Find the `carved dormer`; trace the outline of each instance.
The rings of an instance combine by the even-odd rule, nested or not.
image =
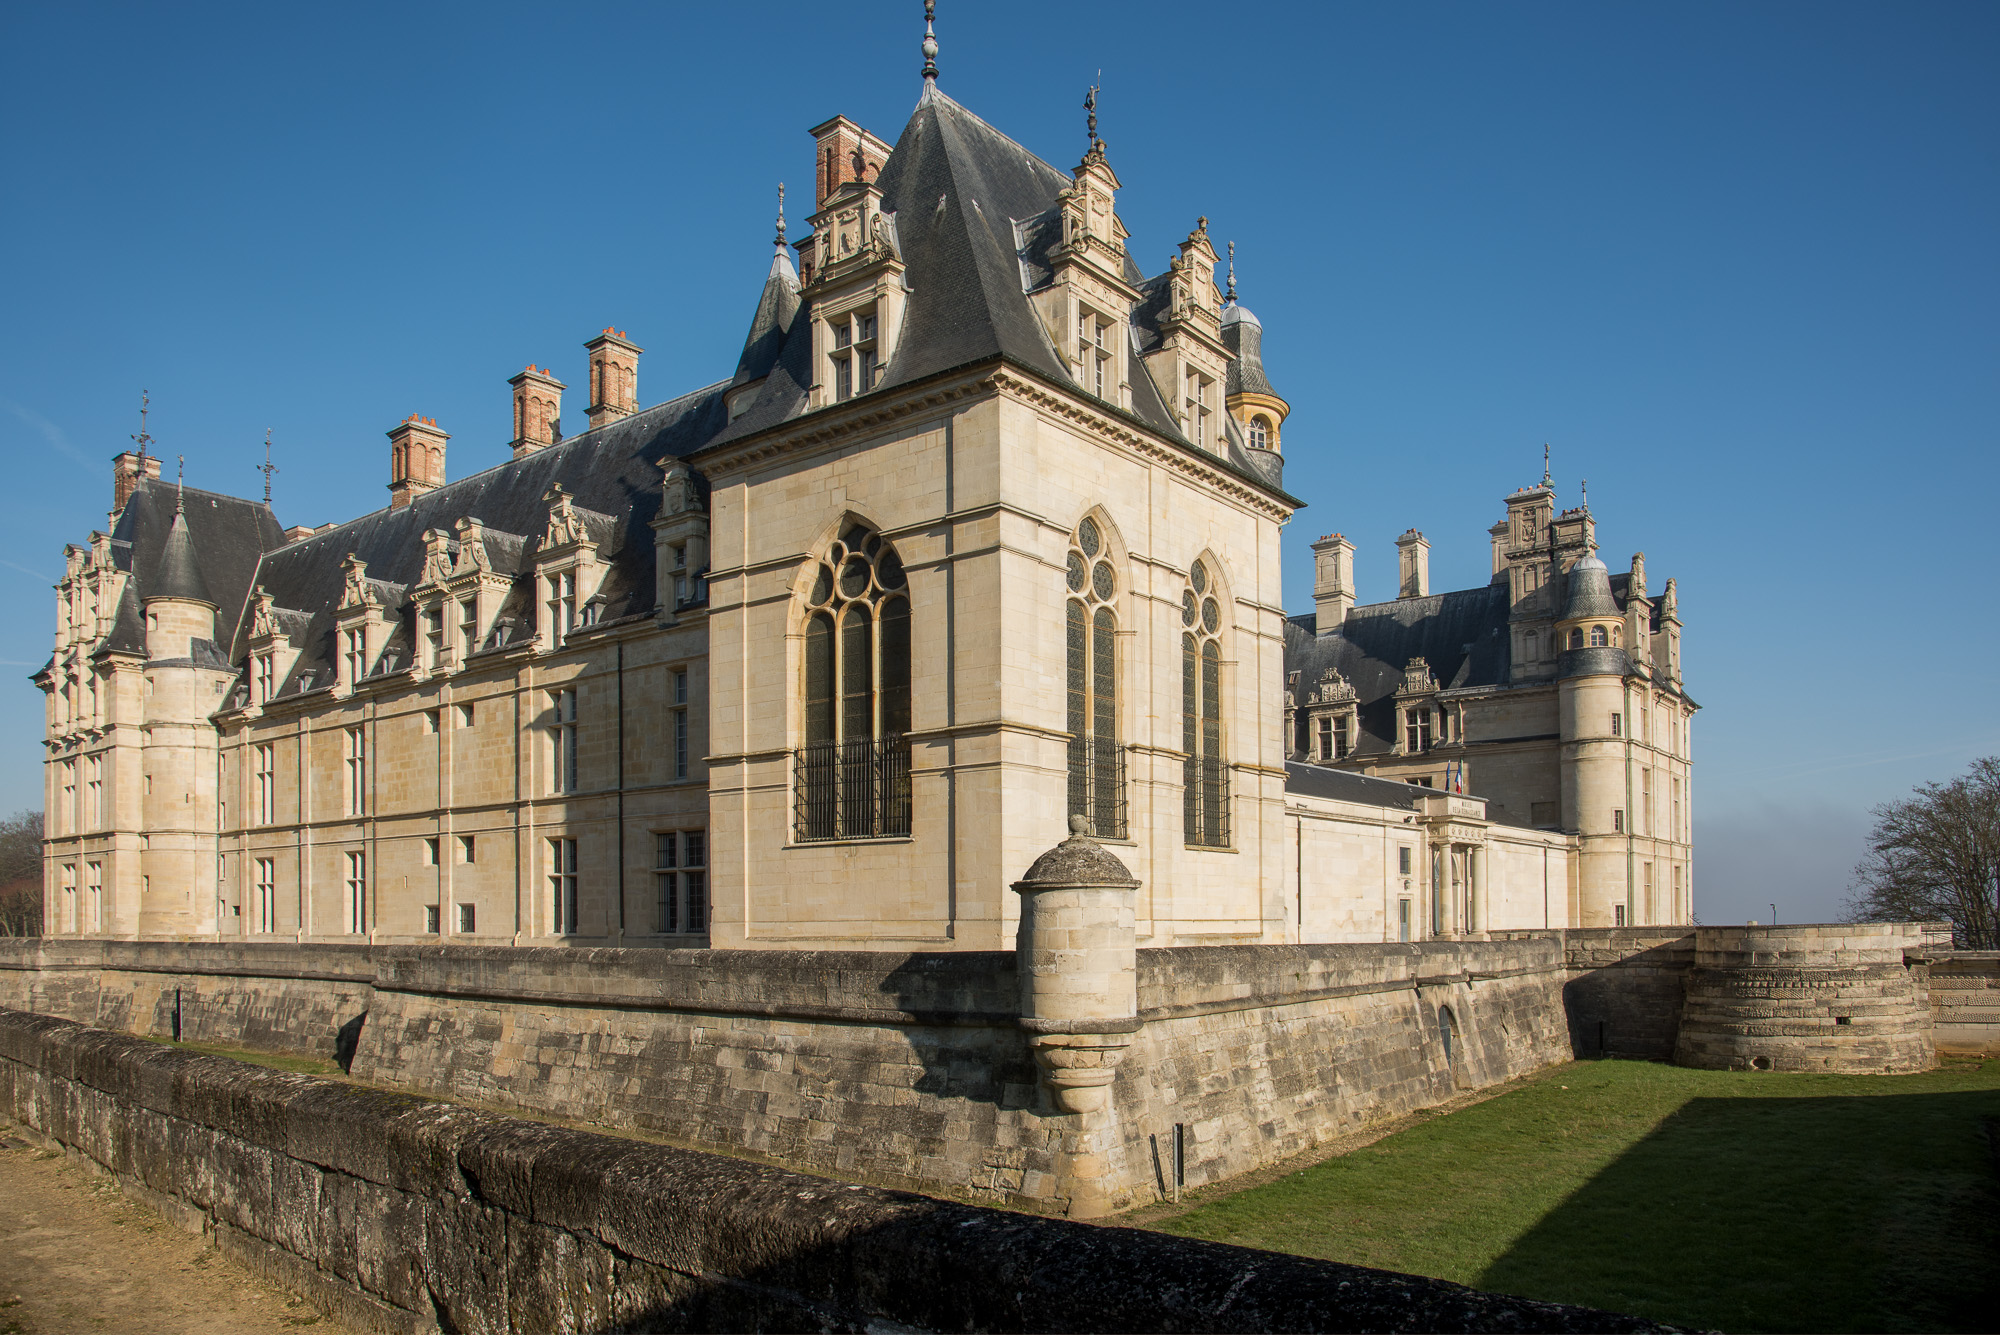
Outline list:
[[[335,614],[337,693],[350,694],[374,672],[390,630],[385,599],[376,581],[367,578],[367,563],[351,552],[342,562],[343,592]]]
[[[1307,747],[1312,760],[1323,764],[1343,761],[1352,755],[1358,744],[1358,697],[1354,685],[1336,669],[1328,667],[1312,687],[1304,707],[1307,726]]]
[[[496,618],[513,584],[521,538],[490,530],[477,518],[463,517],[455,523],[456,537],[438,528],[424,534],[425,554],[422,579],[413,591],[416,624],[415,667],[422,674],[464,669],[471,656],[487,646]],[[497,546],[506,558],[497,562],[493,556]]]
[[[894,215],[882,212],[882,194],[865,153],[857,148],[857,173],[828,192],[811,220],[815,243],[811,277],[803,292],[813,320],[814,382],[811,392],[811,407],[822,408],[869,392],[877,386],[895,355],[905,305],[904,264]]]
[[[1030,300],[1081,390],[1126,409],[1131,403],[1128,349],[1131,313],[1143,295],[1125,279],[1127,231],[1116,213],[1116,194],[1121,184],[1109,164],[1104,144],[1093,136],[1091,147],[1073,173],[1073,184],[1057,195],[1056,218],[1020,224],[1023,246],[1046,244],[1027,232],[1036,226],[1061,228],[1054,245],[1049,247],[1050,281],[1030,294]]]
[[[261,585],[254,590],[251,604],[247,642],[249,691],[246,704],[253,710],[259,710],[278,696],[290,674],[298,655],[297,647],[293,644],[285,618],[269,593]]]
[[[536,549],[534,567],[539,609],[539,647],[545,651],[559,648],[569,632],[594,621],[598,604],[594,600],[606,569],[604,555],[592,533],[592,519],[598,520],[601,533],[605,518],[577,507],[571,494],[558,482],[542,496],[546,509],[544,528]]]
[[[1420,754],[1445,741],[1442,731],[1444,724],[1437,710],[1436,699],[1439,687],[1427,661],[1421,657],[1412,657],[1407,663],[1394,698],[1396,707],[1396,731],[1395,750],[1400,754]]]
[[[661,508],[657,517],[651,521],[656,543],[656,605],[662,617],[705,602],[708,561],[709,518],[702,503],[697,480],[685,460],[670,458],[658,461],[663,471]]]
[[[1217,256],[1208,237],[1207,220],[1204,216],[1180,247],[1166,277],[1167,301],[1160,323],[1161,341],[1146,354],[1146,363],[1189,440],[1210,453],[1225,453],[1224,396],[1230,351],[1222,338],[1219,292],[1213,280]]]

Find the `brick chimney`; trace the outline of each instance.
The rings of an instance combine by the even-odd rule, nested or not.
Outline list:
[[[588,425],[593,429],[637,411],[636,372],[638,357],[643,350],[628,340],[624,332],[608,328],[584,345],[589,355],[589,394]]]
[[[161,460],[158,456],[131,451],[127,451],[114,456],[114,496],[113,515],[121,512],[143,477],[157,480],[161,474]]]
[[[515,436],[510,443],[516,460],[560,441],[559,419],[561,392],[566,387],[547,370],[530,364],[524,371],[509,379],[509,383],[513,388],[513,417]]]
[[[1420,532],[1411,528],[1397,539],[1399,572],[1399,598],[1428,597],[1428,542]]]
[[[891,146],[842,115],[813,128],[811,132],[816,141],[816,209],[844,184],[857,180],[875,181],[891,150]]]
[[[443,485],[445,478],[445,443],[450,437],[437,426],[435,419],[412,415],[387,433],[391,446],[390,509],[407,506],[415,497]]]
[[[1353,563],[1354,545],[1338,533],[1326,535],[1312,544],[1315,563],[1315,586],[1316,635],[1327,635],[1340,628],[1355,603]]]

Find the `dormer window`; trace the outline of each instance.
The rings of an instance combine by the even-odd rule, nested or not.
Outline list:
[[[1609,646],[1609,637],[1605,626],[1598,625],[1590,628],[1590,648],[1601,648]]]
[[[275,696],[277,683],[275,653],[265,653],[255,656],[253,670],[254,701],[260,705],[267,703]]]
[[[878,334],[878,317],[873,308],[842,316],[832,322],[833,342],[833,376],[836,402],[872,391],[879,379],[881,362]]]
[[[577,624],[576,576],[574,571],[564,571],[548,576],[548,606],[551,630],[558,639],[575,628]]]
[[[1269,449],[1269,430],[1267,420],[1261,417],[1257,417],[1250,420],[1248,432],[1248,441],[1251,448],[1258,449]]]
[[[479,640],[479,630],[476,599],[467,599],[460,603],[460,658],[461,664],[469,659],[477,649]]]
[[[1191,436],[1195,443],[1206,448],[1210,442],[1211,401],[1213,394],[1213,380],[1197,371],[1190,370],[1186,378],[1185,404],[1184,409]]]
[[[1432,717],[1429,707],[1405,709],[1405,751],[1412,754],[1429,751],[1432,745]]]
[[[1100,398],[1106,398],[1107,383],[1111,381],[1110,368],[1110,354],[1106,346],[1110,325],[1091,312],[1085,311],[1078,316],[1078,353],[1082,382],[1085,388]]]
[[[366,674],[365,633],[357,626],[344,632],[344,660],[348,682],[350,686],[360,683]]]
[[[423,617],[425,632],[426,666],[434,671],[443,664],[445,652],[443,611],[440,606],[424,610]]]

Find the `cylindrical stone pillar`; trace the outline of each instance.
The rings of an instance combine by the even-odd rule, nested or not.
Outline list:
[[[1135,900],[1139,883],[1120,860],[1083,832],[1087,823],[1082,816],[1071,816],[1072,836],[1039,857],[1013,889],[1023,897],[1016,948],[1021,990],[1021,1026],[1031,1034],[1035,1055],[1056,1104],[1065,1113],[1089,1112],[1105,1107],[1115,1070],[1137,1029]]]
[[[1483,846],[1474,844],[1468,848],[1468,862],[1472,901],[1471,931],[1482,936],[1489,931],[1486,868],[1486,851]]]

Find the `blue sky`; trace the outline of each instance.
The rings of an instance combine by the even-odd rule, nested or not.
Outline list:
[[[1238,247],[1242,300],[1262,317],[1271,378],[1289,401],[1287,485],[1310,504],[1286,533],[1287,606],[1311,607],[1309,540],[1334,529],[1356,540],[1363,598],[1393,595],[1395,535],[1414,525],[1431,538],[1434,588],[1481,584],[1502,495],[1538,477],[1547,441],[1566,502],[1586,477],[1608,562],[1645,550],[1653,585],[1678,577],[1696,724],[1697,908],[1708,921],[1836,913],[1873,805],[2000,749],[1990,545],[2000,358],[2000,7],[1989,3],[1088,5],[1058,10],[944,1],[938,27],[944,89],[1048,160],[1068,167],[1085,146],[1081,96],[1102,70],[1101,118],[1138,259],[1155,272],[1200,214]],[[509,375],[531,361],[582,384],[584,338],[612,324],[642,343],[641,397],[652,402],[729,374],[766,269],[775,182],[810,194],[812,124],[843,112],[893,141],[919,92],[921,6],[904,0],[825,12],[731,5],[9,6],[0,22],[0,155],[11,205],[0,212],[0,442],[12,479],[0,545],[0,811],[40,805],[40,698],[24,678],[47,658],[61,548],[105,522],[109,456],[130,443],[141,386],[153,392],[152,432],[198,486],[255,495],[266,427],[276,439],[276,511],[286,524],[342,519],[384,503],[387,428],[416,411],[449,429],[453,477],[505,458]]]

